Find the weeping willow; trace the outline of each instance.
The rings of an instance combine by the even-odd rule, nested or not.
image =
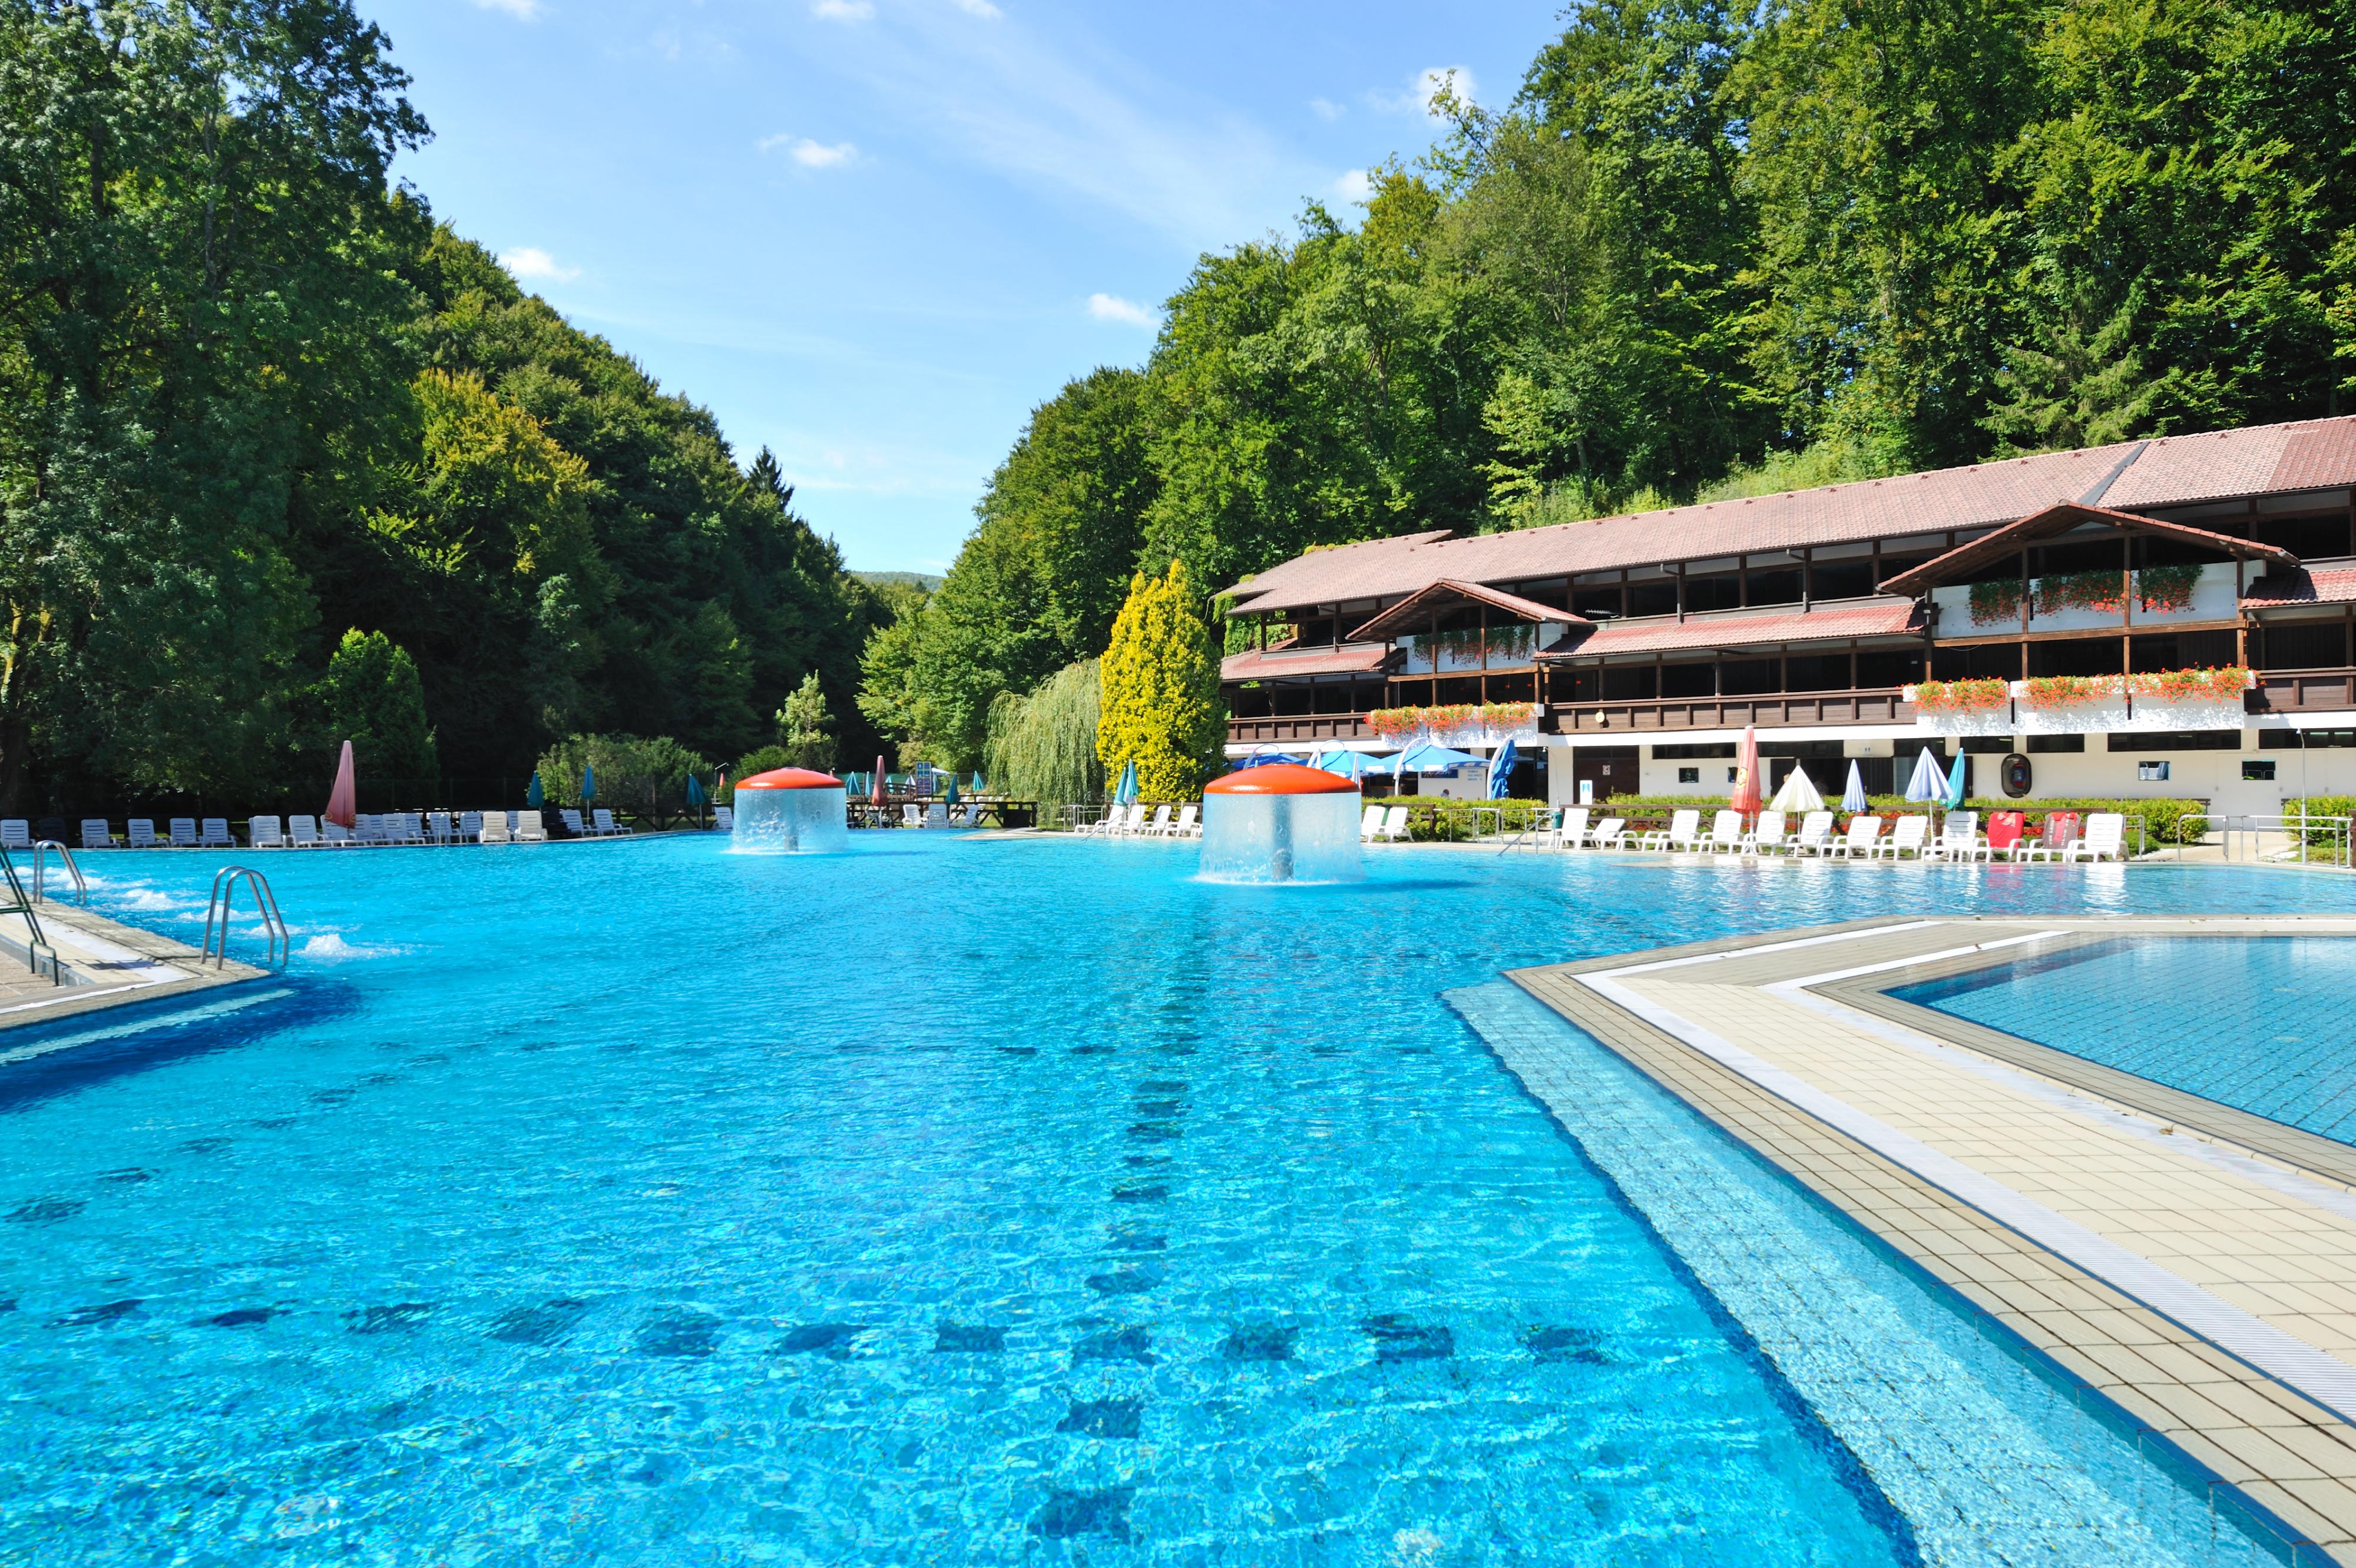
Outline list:
[[[1028,695],[1007,693],[995,697],[988,713],[985,767],[992,783],[1012,796],[1054,804],[1094,804],[1103,800],[1105,773],[1096,751],[1100,697],[1098,660],[1087,660],[1064,667]]]

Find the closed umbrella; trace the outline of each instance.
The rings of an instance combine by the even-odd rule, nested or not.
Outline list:
[[[684,792],[687,805],[700,825],[701,819],[701,810],[705,802],[705,795],[699,780],[691,771],[686,777]]]
[[[1960,809],[1965,797],[1966,786],[1966,754],[1959,750],[1943,792],[1944,805],[1950,811]]]
[[[526,801],[528,807],[536,810],[541,809],[545,803],[544,792],[539,774],[535,769],[528,784]]]
[[[1134,759],[1125,762],[1116,788],[1114,804],[1126,807],[1136,803],[1139,792],[1138,778]]]
[[[342,746],[337,775],[331,789],[330,799],[323,814],[326,820],[348,830],[356,827],[356,782],[353,749],[348,739]]]
[[[1804,814],[1823,810],[1825,805],[1823,798],[1804,768],[1795,766],[1778,789],[1770,804],[1772,809],[1792,814]]]
[[[584,810],[589,808],[594,802],[596,793],[593,765],[584,765],[581,791]]]
[[[1505,799],[1509,795],[1512,774],[1517,763],[1517,750],[1514,741],[1509,737],[1492,759],[1487,792],[1491,799]]]
[[[876,759],[870,796],[871,803],[879,809],[887,803],[887,779],[884,758],[880,754]]]
[[[1748,818],[1759,811],[1762,798],[1759,781],[1759,758],[1755,727],[1746,726],[1738,752],[1736,773],[1730,808]]]
[[[952,774],[948,779],[946,790],[945,804],[953,807],[959,802],[959,786],[956,775]]]
[[[1904,793],[1908,801],[1928,803],[1944,799],[1946,789],[1945,780],[1936,760],[1936,754],[1927,747],[1920,752]]]
[[[1869,802],[1858,762],[1852,760],[1841,805],[1841,811],[1852,814],[1862,813],[1868,810]]]

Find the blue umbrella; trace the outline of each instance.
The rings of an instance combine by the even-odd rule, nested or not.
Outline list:
[[[691,772],[686,776],[685,794],[687,804],[692,809],[701,808],[705,802],[706,797],[698,779]]]
[[[1411,747],[1395,759],[1398,771],[1422,773],[1449,772],[1466,765],[1481,763],[1483,759],[1467,753],[1428,743]]]
[[[1841,801],[1841,811],[1851,814],[1861,813],[1868,810],[1869,802],[1858,764],[1852,760],[1847,779],[1846,791]]]
[[[1115,804],[1125,807],[1136,803],[1139,789],[1134,759],[1125,762],[1117,785],[1114,800]]]
[[[1965,797],[1966,755],[1959,750],[1954,761],[1952,771],[1943,791],[1944,805],[1950,811],[1960,809]]]
[[[1236,771],[1275,764],[1301,766],[1308,765],[1308,758],[1280,753],[1256,753],[1237,762]]]
[[[973,775],[970,786],[971,792],[978,795],[985,792],[985,785],[982,774],[977,770]]]
[[[1322,769],[1345,778],[1357,779],[1370,773],[1388,774],[1393,771],[1390,759],[1348,749],[1339,749],[1321,755],[1314,765]]]
[[[1944,799],[1947,788],[1946,782],[1936,762],[1936,753],[1926,747],[1918,754],[1918,758],[1904,792],[1907,800],[1925,803]]]
[[[1487,793],[1491,799],[1505,799],[1508,795],[1511,783],[1511,776],[1517,761],[1517,751],[1514,739],[1508,738],[1491,761]]]
[[[954,806],[959,802],[959,789],[957,777],[953,773],[948,779],[946,791],[945,801],[946,805]]]
[[[537,810],[543,806],[545,798],[539,774],[535,771],[532,775],[528,786],[526,800],[528,808]]]
[[[584,765],[582,786],[582,795],[584,807],[595,799],[595,785],[593,765]]]

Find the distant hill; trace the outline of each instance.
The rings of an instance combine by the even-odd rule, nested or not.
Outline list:
[[[849,575],[873,585],[879,585],[889,583],[912,585],[928,594],[939,588],[943,579],[940,575],[902,571],[851,571]]]

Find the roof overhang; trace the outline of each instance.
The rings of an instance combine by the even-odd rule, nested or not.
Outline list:
[[[1443,577],[1413,594],[1349,633],[1352,641],[1387,640],[1422,628],[1434,615],[1453,608],[1478,606],[1498,610],[1532,622],[1557,622],[1577,627],[1593,624],[1567,610],[1553,607],[1471,582]]]
[[[2262,561],[2286,568],[2297,568],[2298,558],[2285,549],[2159,519],[2075,503],[2060,503],[2027,516],[1880,584],[1880,593],[1914,596],[1935,587],[1965,579],[1972,573],[2029,546],[2096,523],[2127,536],[2141,534],[2168,538],[2242,559]]]
[[[1398,652],[1388,643],[1365,643],[1317,648],[1294,651],[1291,644],[1281,650],[1248,650],[1226,657],[1222,662],[1221,681],[1231,682],[1341,674],[1368,673],[1381,671]]]
[[[1692,652],[1791,646],[1822,642],[1845,642],[1877,638],[1919,638],[1923,624],[1918,605],[1910,599],[1883,596],[1805,611],[1747,611],[1689,617],[1681,620],[1661,618],[1611,622],[1584,634],[1578,630],[1537,655],[1541,662],[1651,653]]]

